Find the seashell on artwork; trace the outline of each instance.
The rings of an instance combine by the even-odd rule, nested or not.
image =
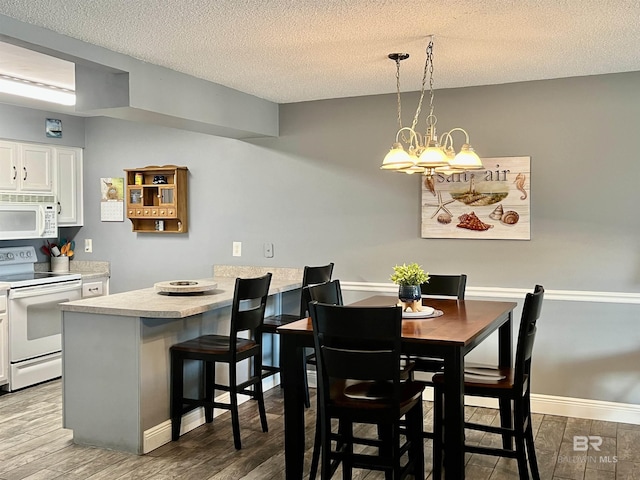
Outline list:
[[[502,218],[503,214],[503,209],[502,204],[499,204],[489,216],[491,218],[495,220],[499,220]]]
[[[514,211],[510,210],[505,212],[504,213],[501,218],[501,222],[505,224],[510,225],[516,224],[519,220],[519,214]]]
[[[439,215],[438,214],[437,221],[442,224],[447,224],[451,223],[452,219],[451,215],[450,215],[447,213],[443,213]]]

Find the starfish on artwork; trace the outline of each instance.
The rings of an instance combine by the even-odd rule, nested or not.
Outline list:
[[[442,201],[442,194],[439,190],[437,193],[438,204],[430,203],[425,203],[424,206],[429,206],[438,207],[430,218],[434,218],[438,214],[441,209],[451,216],[453,216],[451,212],[445,206],[456,201],[453,199],[446,201]]]

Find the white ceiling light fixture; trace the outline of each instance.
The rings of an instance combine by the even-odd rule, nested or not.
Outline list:
[[[6,75],[0,73],[0,93],[4,93],[14,95],[70,106],[76,105],[76,96],[74,91],[68,89]]]
[[[481,160],[469,143],[469,135],[464,129],[457,127],[450,130],[442,136],[443,141],[439,143],[436,131],[437,118],[434,113],[433,66],[433,35],[430,35],[426,53],[426,57],[419,100],[411,127],[403,127],[401,115],[400,74],[400,62],[410,57],[408,53],[392,53],[387,56],[396,63],[397,117],[399,129],[396,135],[396,140],[388,154],[384,158],[381,169],[409,173],[422,173],[429,177],[436,173],[452,174],[467,170],[475,170],[484,168]],[[423,136],[415,130],[419,119],[426,87],[427,75],[429,79],[429,113],[426,118],[427,128],[426,132]],[[465,136],[465,142],[457,155],[454,149],[452,136],[453,132],[463,132]]]

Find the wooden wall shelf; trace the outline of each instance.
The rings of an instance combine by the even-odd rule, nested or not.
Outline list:
[[[166,165],[164,166],[150,166],[133,169],[125,169],[126,175],[126,207],[127,217],[132,223],[133,232],[158,233],[186,233],[188,229],[187,202],[187,182],[188,168],[183,166]]]

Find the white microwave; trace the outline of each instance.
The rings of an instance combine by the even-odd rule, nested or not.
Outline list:
[[[0,193],[0,240],[28,239],[39,238],[57,238],[58,232],[56,199],[54,195],[30,194]]]

